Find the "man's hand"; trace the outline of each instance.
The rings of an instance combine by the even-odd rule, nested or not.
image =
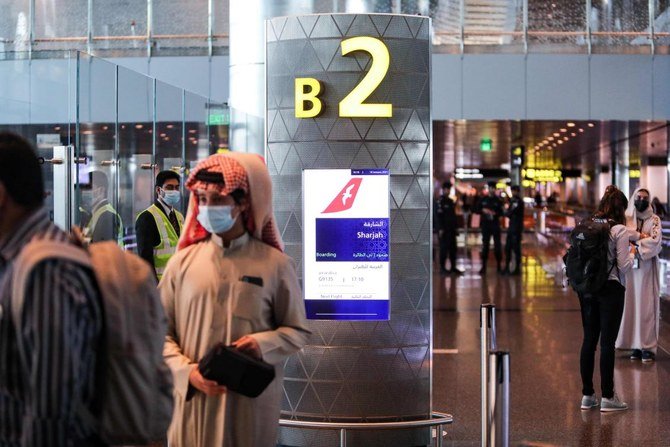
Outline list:
[[[191,385],[208,396],[212,396],[221,395],[226,393],[226,387],[218,384],[216,381],[209,380],[203,377],[199,371],[199,370],[196,366],[191,372],[189,376],[189,381]]]
[[[257,359],[262,359],[262,354],[258,342],[252,337],[248,335],[245,335],[233,343],[233,346],[240,351]]]

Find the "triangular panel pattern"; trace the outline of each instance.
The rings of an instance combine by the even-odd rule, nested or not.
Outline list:
[[[319,16],[315,15],[305,15],[303,16],[297,17],[301,25],[306,36],[310,36],[313,30]]]
[[[333,20],[332,16],[326,15],[320,15],[318,20],[313,29],[310,36],[312,39],[317,38],[340,38],[341,36],[339,29]]]
[[[294,112],[291,110],[287,110],[285,109],[280,111],[281,119],[286,127],[288,133],[290,138],[293,139],[295,136],[300,123],[302,120],[296,118]]]
[[[285,25],[287,21],[287,17],[278,17],[280,18],[275,18],[270,21],[275,36],[275,40],[280,40]]]
[[[417,141],[428,141],[428,137],[416,112],[413,112],[409,122],[402,136],[402,140]]]
[[[347,140],[357,141],[361,140],[361,137],[353,123],[351,119],[345,118],[338,118],[333,127],[329,135],[329,139],[331,139],[331,135],[333,135],[332,139],[341,140]]]
[[[304,31],[297,17],[288,17],[284,30],[281,36],[281,40],[305,39],[307,36]]]
[[[359,151],[361,146],[360,142],[330,142],[328,144],[330,148],[332,153],[338,161],[338,166],[341,168],[351,168],[355,158]]]
[[[353,22],[356,15],[350,14],[337,14],[333,16],[338,28],[343,36],[348,36],[348,32]]]
[[[324,39],[320,40],[313,40],[309,42],[315,51],[323,71],[327,70],[330,64],[333,59],[339,52],[340,45],[338,39]]]
[[[378,32],[379,36],[383,36],[389,24],[391,19],[391,15],[378,15],[376,14],[371,16],[373,22]]]
[[[393,16],[391,22],[387,28],[384,37],[409,38],[414,38],[411,31],[405,20],[403,16]]]
[[[315,167],[315,164],[319,154],[324,147],[328,147],[326,143],[322,141],[317,141],[313,142],[303,142],[295,143],[296,153],[297,151],[298,155],[302,162],[302,167],[307,169]]]
[[[413,173],[411,166],[401,146],[398,146],[395,151],[388,163],[387,167],[392,173],[397,175],[400,174],[412,175]]]
[[[347,36],[363,36],[380,37],[377,29],[373,23],[369,15],[354,15],[355,19],[347,32]]]
[[[352,163],[352,168],[376,168],[378,167],[364,144],[359,150],[358,154],[357,154]]]

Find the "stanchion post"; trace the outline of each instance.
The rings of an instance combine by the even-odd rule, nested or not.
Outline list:
[[[489,373],[488,365],[489,361],[488,356],[492,348],[492,340],[495,340],[495,336],[491,333],[495,328],[495,307],[492,303],[481,304],[480,311],[480,327],[481,331],[480,338],[481,360],[481,431],[482,435],[481,442],[481,447],[486,447],[487,443],[489,422],[488,417],[488,392],[487,392]]]
[[[489,408],[487,413],[491,424],[488,428],[488,437],[487,446],[494,447],[509,447],[509,391],[510,369],[509,352],[505,351],[490,352],[489,359],[489,370],[490,374],[488,392],[488,400]]]

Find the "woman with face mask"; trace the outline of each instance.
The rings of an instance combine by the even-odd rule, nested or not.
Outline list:
[[[650,203],[650,194],[648,190],[643,188],[637,188],[633,194],[627,211],[630,239],[636,246],[635,260],[632,269],[627,275],[624,313],[616,343],[617,349],[632,349],[631,360],[641,360],[646,363],[654,362],[657,349],[659,328],[659,305],[660,289],[658,263],[658,256],[661,251],[662,234],[660,218],[654,213]]]

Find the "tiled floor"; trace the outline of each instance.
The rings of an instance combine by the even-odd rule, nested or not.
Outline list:
[[[597,410],[580,412],[581,385],[578,358],[582,334],[577,298],[570,289],[562,289],[560,275],[556,278],[546,272],[554,272],[561,254],[559,248],[528,235],[524,240],[524,270],[522,276],[510,277],[497,275],[493,261],[489,265],[489,273],[483,278],[477,273],[481,265],[478,246],[459,248],[459,267],[467,273],[462,277],[434,275],[434,349],[447,349],[447,353],[434,355],[434,376],[433,389],[434,409],[454,414],[455,423],[449,427],[445,445],[460,446],[474,446],[480,444],[480,387],[479,312],[481,303],[490,302],[496,304],[498,349],[510,350],[511,372],[510,435],[511,445],[574,446],[670,446],[670,325],[661,323],[661,345],[656,362],[648,365],[630,361],[626,352],[618,353],[615,368],[615,384],[617,392],[630,406],[627,412],[601,415]],[[595,384],[598,390],[599,378],[596,370]]]

